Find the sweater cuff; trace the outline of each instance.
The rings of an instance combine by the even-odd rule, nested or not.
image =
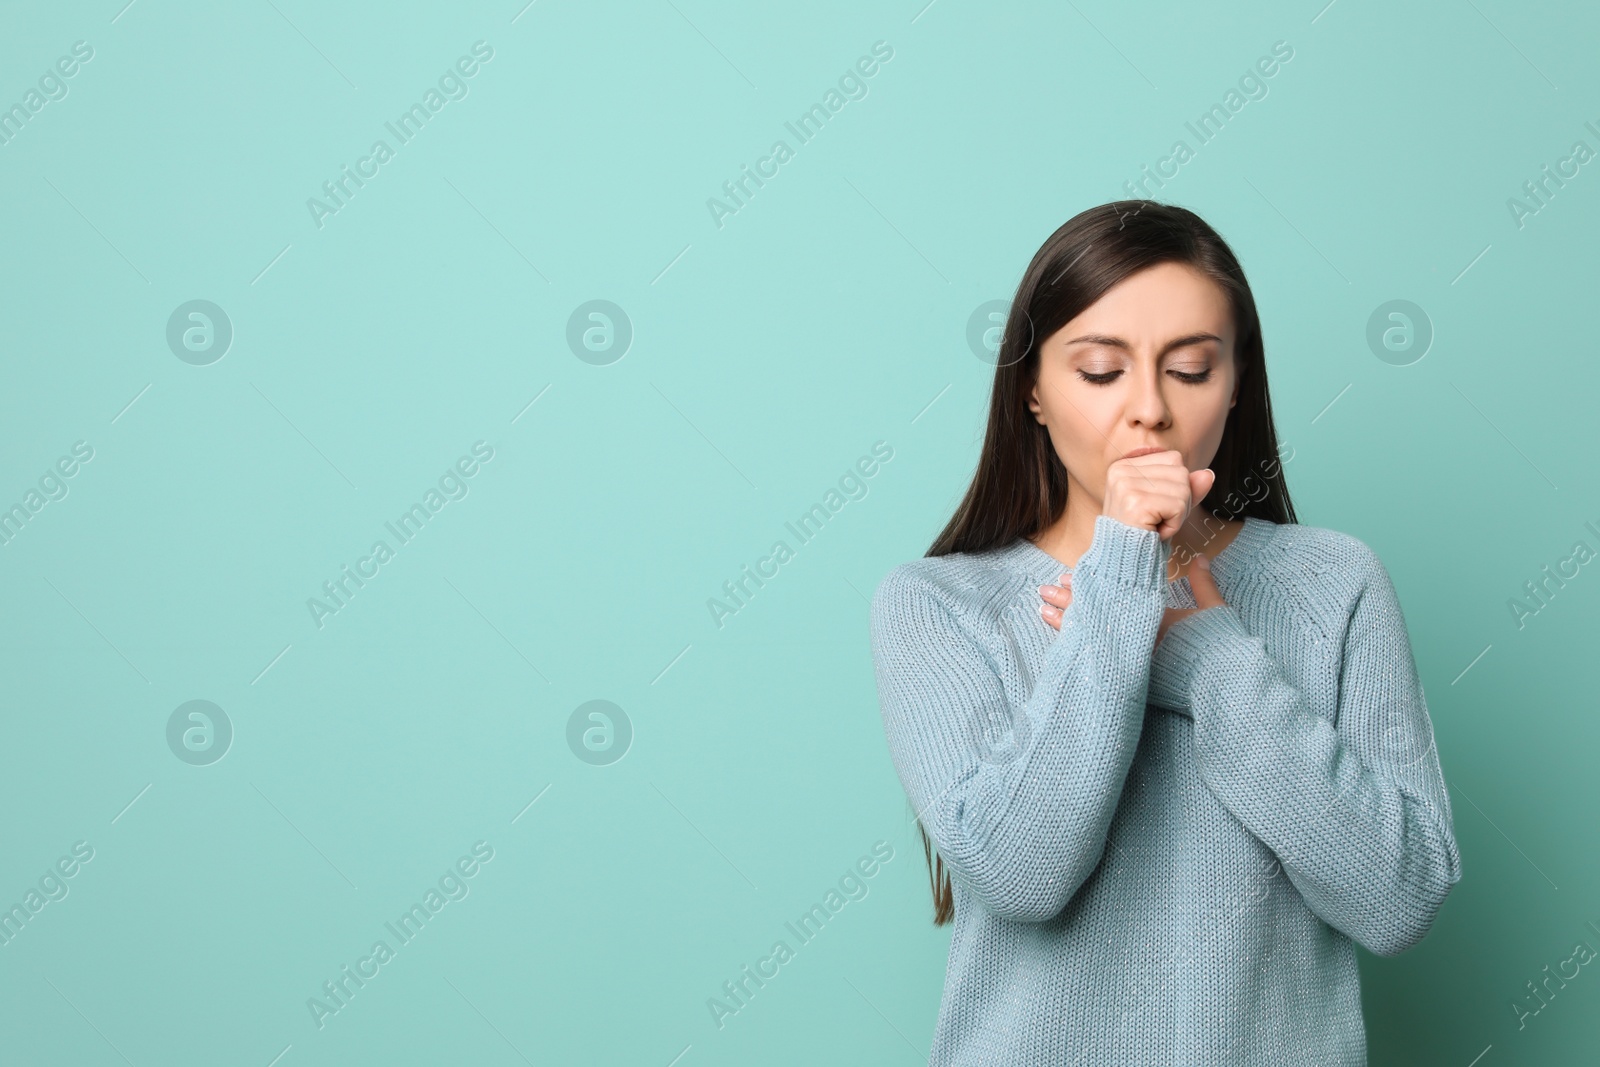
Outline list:
[[[1148,696],[1150,704],[1185,712],[1190,709],[1192,682],[1208,651],[1235,638],[1250,636],[1233,606],[1225,604],[1194,612],[1171,625],[1152,656]]]
[[[1095,520],[1091,544],[1079,559],[1073,570],[1085,569],[1096,575],[1148,591],[1164,589],[1170,547],[1155,531],[1129,525],[1109,516],[1099,515]]]

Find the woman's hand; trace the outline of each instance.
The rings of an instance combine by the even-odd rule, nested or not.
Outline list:
[[[1211,491],[1217,476],[1210,468],[1191,472],[1184,467],[1182,453],[1174,449],[1115,461],[1108,466],[1102,513],[1129,526],[1155,531],[1162,541],[1169,541],[1185,522],[1191,509]],[[1155,640],[1158,645],[1173,622],[1201,610],[1226,604],[1209,570],[1209,559],[1197,553],[1191,562],[1189,577],[1198,607],[1193,609],[1166,609]],[[1041,616],[1059,631],[1062,614],[1071,601],[1070,574],[1063,574],[1060,586],[1040,585]]]
[[[1059,580],[1060,585],[1039,585],[1039,593],[1044,601],[1040,609],[1041,616],[1051,625],[1059,631],[1062,614],[1072,600],[1071,573],[1064,573]]]
[[[1162,541],[1169,541],[1185,522],[1192,507],[1206,496],[1215,483],[1216,473],[1209,469],[1190,471],[1183,465],[1183,454],[1175,449],[1113,461],[1107,469],[1101,513],[1131,526],[1155,531]]]
[[[1197,553],[1190,564],[1188,578],[1197,604],[1196,608],[1166,608],[1155,640],[1158,646],[1172,624],[1188,616],[1212,607],[1226,606],[1226,602],[1211,572],[1209,556]]]
[[[1191,563],[1188,575],[1197,605],[1197,608],[1166,608],[1155,640],[1158,646],[1172,624],[1190,615],[1211,607],[1225,606],[1226,602],[1212,574],[1208,557],[1197,553]],[[1071,604],[1071,573],[1062,575],[1061,585],[1045,585],[1038,588],[1044,603],[1041,607],[1041,617],[1059,631],[1063,612]]]

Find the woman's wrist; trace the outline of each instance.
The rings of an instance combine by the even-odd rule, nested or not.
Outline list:
[[[1163,589],[1166,583],[1166,572],[1170,549],[1156,531],[1128,525],[1117,518],[1102,514],[1096,517],[1091,544],[1079,559],[1073,571],[1085,570],[1100,577],[1143,590]]]

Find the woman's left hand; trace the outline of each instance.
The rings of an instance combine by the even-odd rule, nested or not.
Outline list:
[[[1225,606],[1226,602],[1211,572],[1209,558],[1197,553],[1191,562],[1188,576],[1196,602],[1197,608],[1166,608],[1156,639],[1157,646],[1172,624],[1192,614],[1212,607]],[[1044,603],[1041,607],[1041,617],[1059,631],[1062,614],[1072,601],[1071,574],[1065,574],[1061,586],[1040,586],[1040,593]]]
[[[1168,608],[1164,610],[1163,620],[1158,630],[1156,641],[1157,647],[1172,624],[1195,613],[1214,607],[1227,605],[1211,571],[1209,558],[1198,552],[1190,563],[1188,576],[1197,608]]]

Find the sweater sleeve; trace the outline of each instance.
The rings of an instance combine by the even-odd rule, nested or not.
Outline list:
[[[1314,712],[1258,638],[1247,631],[1235,607],[1224,605],[1196,612],[1168,628],[1158,658],[1165,687],[1187,692],[1201,777],[1221,802],[1278,857],[1288,877],[1316,915],[1378,956],[1393,956],[1421,942],[1461,871],[1449,799],[1402,611],[1389,575],[1377,557],[1362,544],[1355,566],[1363,583],[1344,636],[1335,724]]]
[[[1073,596],[1024,705],[1015,705],[991,659],[932,584],[907,567],[898,568],[882,582],[871,604],[872,653],[883,721],[894,765],[918,818],[950,870],[994,914],[1017,921],[1043,922],[1061,911],[1098,864],[1142,728],[1151,652],[1163,613],[1167,545],[1153,532],[1098,515],[1091,545],[1073,570]],[[1000,755],[985,741],[985,724],[1002,718],[1010,724],[1011,743]]]

